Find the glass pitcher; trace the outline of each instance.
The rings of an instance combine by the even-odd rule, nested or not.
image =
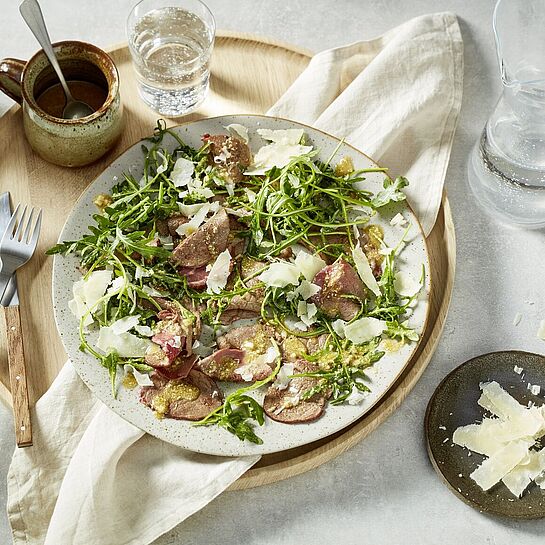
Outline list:
[[[545,226],[545,0],[498,0],[493,14],[493,27],[503,88],[503,92],[496,106],[471,154],[468,167],[469,184],[479,204],[487,211],[509,222],[520,226],[537,228]]]

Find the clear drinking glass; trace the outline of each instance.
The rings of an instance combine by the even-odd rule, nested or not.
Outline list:
[[[209,63],[215,35],[215,22],[212,14],[205,4],[197,0],[142,0],[132,9],[127,22],[127,33],[129,46],[137,76],[139,92],[144,102],[160,114],[168,116],[177,116],[186,114],[198,107],[205,98],[209,83]]]
[[[492,212],[511,223],[526,227],[545,227],[545,0],[499,0],[496,5],[493,18],[493,25],[503,90],[501,97],[470,157],[468,172],[469,184],[478,202],[488,211]]]

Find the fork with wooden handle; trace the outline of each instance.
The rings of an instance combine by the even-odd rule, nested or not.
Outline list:
[[[18,447],[32,446],[32,433],[30,417],[29,401],[24,356],[23,341],[16,283],[11,280],[16,270],[27,262],[32,256],[36,248],[41,226],[41,210],[37,211],[32,207],[27,217],[27,207],[22,208],[19,203],[11,217],[5,232],[0,242],[0,257],[2,261],[2,269],[0,273],[0,303],[4,308],[4,313],[7,335],[7,353],[14,414],[16,442]]]

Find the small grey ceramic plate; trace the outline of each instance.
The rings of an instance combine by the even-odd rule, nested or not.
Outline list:
[[[520,499],[515,498],[503,483],[499,483],[485,492],[468,476],[486,457],[478,454],[452,443],[453,432],[460,426],[480,422],[486,411],[476,403],[481,394],[479,383],[495,380],[508,392],[524,406],[530,401],[537,405],[545,404],[545,394],[532,395],[527,386],[528,382],[542,386],[542,393],[545,388],[545,356],[519,351],[501,351],[478,356],[462,364],[449,374],[437,388],[428,405],[425,418],[425,430],[428,453],[433,466],[452,491],[465,502],[483,512],[495,515],[528,519],[545,517],[545,492],[532,482]],[[522,367],[523,371],[520,375],[514,372],[514,366]]]
[[[78,259],[72,255],[65,257],[55,255],[53,269],[53,296],[56,324],[65,348],[79,375],[97,397],[116,413],[141,429],[163,440],[188,449],[209,454],[235,456],[271,453],[293,448],[328,436],[348,426],[372,408],[388,391],[408,364],[418,343],[405,344],[396,352],[387,353],[369,372],[371,391],[359,405],[330,406],[318,421],[306,424],[287,425],[269,420],[255,431],[263,440],[262,446],[240,441],[237,437],[218,427],[195,427],[189,422],[170,419],[157,419],[152,411],[139,402],[137,392],[122,388],[114,400],[106,371],[92,356],[79,351],[80,342],[77,321],[68,309],[68,302],[72,297],[72,284],[82,277],[77,269]],[[350,154],[356,168],[373,168],[377,165],[362,153],[333,137],[317,130],[285,119],[254,115],[235,115],[198,120],[172,129],[190,146],[200,147],[202,134],[225,133],[225,126],[234,123],[242,124],[249,129],[251,146],[254,151],[266,143],[257,134],[258,128],[281,129],[303,128],[309,140],[318,151],[317,157],[325,162],[337,148],[339,157]],[[430,278],[428,256],[425,240],[417,219],[406,202],[402,201],[383,207],[372,221],[384,229],[384,241],[388,247],[396,247],[406,228],[399,225],[392,226],[390,221],[398,213],[403,214],[410,226],[405,239],[406,244],[398,259],[398,267],[416,280],[421,276],[423,266],[426,272],[424,284],[408,324],[419,333],[424,331],[429,309]],[[118,157],[89,187],[75,205],[60,235],[60,240],[75,240],[85,234],[97,209],[93,202],[98,193],[109,193],[116,177],[121,177],[123,172],[130,171],[138,177],[144,168],[140,141]],[[385,174],[371,171],[366,178],[369,189],[375,193],[382,188]],[[173,149],[177,142],[172,138],[167,138],[163,143]],[[95,342],[96,331],[88,336],[91,342]],[[227,386],[224,382],[221,387],[227,393]]]

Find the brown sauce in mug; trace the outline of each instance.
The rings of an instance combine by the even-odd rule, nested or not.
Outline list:
[[[76,100],[83,101],[96,111],[103,105],[107,97],[107,90],[97,84],[85,81],[68,81],[67,83],[72,95]],[[48,88],[39,95],[36,99],[38,106],[45,112],[50,115],[58,118],[62,118],[62,113],[66,103],[66,98],[60,82]]]

